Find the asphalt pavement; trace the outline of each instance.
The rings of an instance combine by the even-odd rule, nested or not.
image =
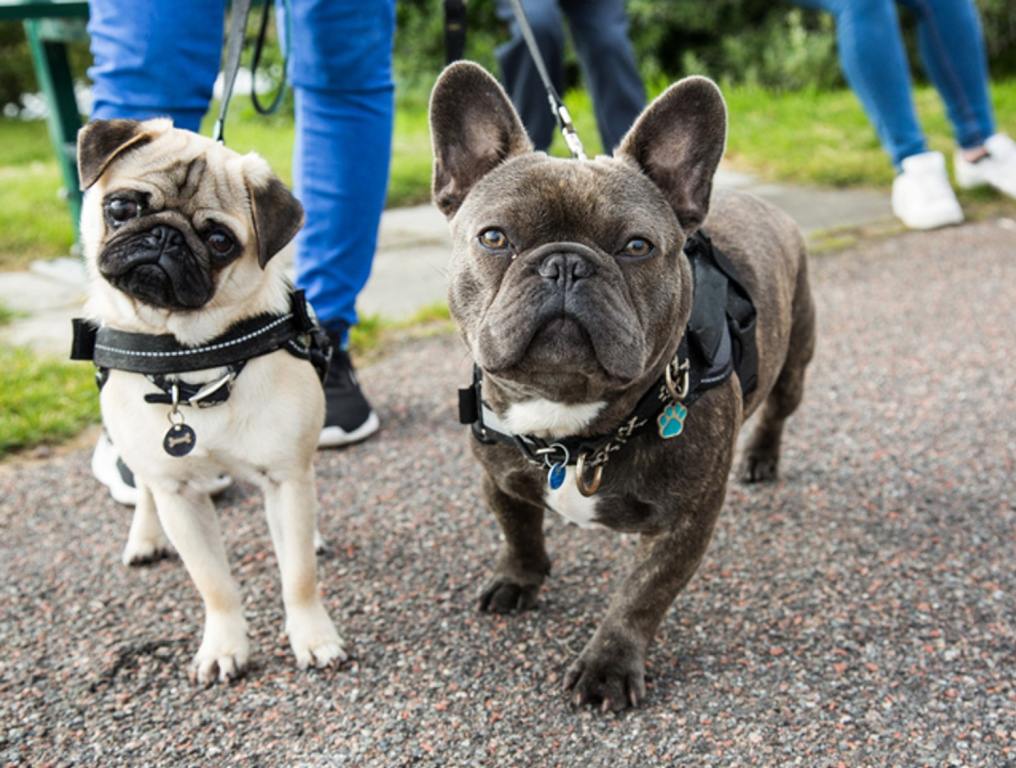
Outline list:
[[[594,631],[636,539],[580,529],[548,516],[548,543],[555,566],[536,611],[508,619],[477,614],[474,600],[496,552],[498,529],[479,499],[478,474],[454,415],[455,387],[469,371],[464,349],[451,335],[402,344],[360,376],[383,421],[383,432],[361,446],[318,456],[321,527],[332,548],[320,564],[325,599],[356,655],[340,670],[300,672],[285,642],[277,571],[259,498],[250,486],[235,486],[218,504],[252,632],[252,667],[236,684],[195,689],[184,674],[199,637],[202,613],[195,591],[177,559],[134,570],[118,563],[130,517],[92,481],[84,449],[33,463],[0,466],[0,560],[4,577],[0,614],[0,763],[17,765],[598,766],[1010,766],[1016,764],[1016,361],[1016,221],[998,219],[974,225],[899,237],[813,260],[812,279],[819,312],[819,344],[803,404],[786,429],[782,479],[769,487],[730,485],[723,514],[703,565],[667,616],[648,659],[650,681],[645,706],[620,716],[573,710],[560,689],[564,670]]]

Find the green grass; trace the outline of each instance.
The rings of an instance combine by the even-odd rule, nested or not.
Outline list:
[[[894,173],[852,91],[819,92],[815,91],[776,92],[748,86],[725,87],[731,117],[727,161],[735,167],[751,171],[771,180],[838,186],[887,186]],[[19,268],[33,259],[65,254],[73,239],[65,205],[59,196],[60,176],[51,155],[45,123],[26,123],[4,119],[0,121],[0,269]],[[428,201],[431,163],[425,99],[412,95],[401,98],[396,115],[388,203],[392,207]],[[230,145],[240,151],[256,150],[266,158],[285,181],[291,182],[292,121],[285,116],[261,117],[241,101],[232,111],[226,130]],[[916,89],[917,110],[933,147],[951,153],[952,143],[948,122],[937,94],[928,86]],[[585,91],[572,91],[565,98],[590,155],[601,151],[590,101]],[[993,97],[999,126],[1016,127],[1016,78],[994,84]],[[990,192],[963,196],[964,200],[992,199]],[[558,136],[552,149],[555,154],[567,154]],[[210,117],[203,130],[210,132]],[[650,91],[660,92],[663,83]]]
[[[99,419],[98,398],[91,366],[80,364],[69,364],[35,356],[27,350],[0,345],[0,456],[37,445],[57,443],[71,437]]]

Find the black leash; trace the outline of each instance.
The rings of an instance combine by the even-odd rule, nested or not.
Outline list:
[[[224,134],[224,123],[235,84],[236,77],[239,69],[247,21],[251,6],[251,0],[234,0],[230,14],[224,73],[223,91],[218,116],[213,129],[213,139],[220,143],[225,143]]]
[[[286,77],[288,69],[288,53],[290,49],[290,42],[288,38],[288,19],[290,14],[288,0],[282,0],[286,9],[285,42],[282,46],[283,53],[282,68],[282,78],[272,102],[266,107],[262,104],[256,91],[256,75],[260,64],[267,32],[268,22],[271,8],[273,4],[273,0],[263,0],[262,13],[259,30],[254,49],[251,68],[251,100],[256,111],[260,114],[266,116],[276,113],[281,105],[286,91]],[[278,15],[276,26],[278,32]]]
[[[556,119],[565,142],[572,155],[577,159],[587,160],[582,143],[574,127],[570,114],[556,90],[547,71],[546,66],[538,47],[531,27],[526,16],[520,0],[510,0],[513,12],[525,42],[546,90],[551,110]]]
[[[450,64],[463,58],[465,49],[467,16],[465,0],[444,0],[444,7],[445,19],[444,36],[446,64]]]
[[[223,91],[218,115],[213,130],[213,140],[225,144],[224,125],[240,64],[246,28],[253,0],[233,0],[229,22],[224,70]],[[274,113],[280,107],[285,91],[285,76],[287,59],[283,58],[283,77],[272,103],[267,107],[261,104],[256,94],[256,75],[263,51],[272,0],[262,0],[263,4],[259,30],[255,45],[251,73],[251,96],[255,109],[261,114],[266,115]]]

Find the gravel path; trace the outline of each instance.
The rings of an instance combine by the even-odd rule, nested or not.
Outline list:
[[[1016,764],[1016,577],[1016,402],[1016,233],[1005,220],[926,234],[913,234],[814,261],[813,279],[820,311],[820,344],[804,405],[787,428],[783,480],[769,487],[732,486],[706,561],[669,614],[649,655],[649,699],[644,709],[618,717],[571,711],[559,689],[564,668],[591,635],[634,541],[547,519],[554,570],[538,611],[508,619],[477,615],[473,599],[496,551],[497,526],[479,502],[478,476],[453,417],[454,385],[469,370],[459,341],[445,337],[405,345],[361,375],[382,416],[384,432],[368,444],[319,456],[322,529],[334,548],[321,564],[326,600],[357,656],[340,671],[297,672],[283,637],[278,578],[259,498],[245,485],[228,492],[219,505],[252,630],[253,669],[233,686],[193,689],[183,674],[200,632],[200,603],[178,560],[132,570],[118,564],[130,516],[98,491],[83,450],[40,464],[0,468],[3,586],[0,632],[0,762],[37,765],[522,765],[1002,766]]]

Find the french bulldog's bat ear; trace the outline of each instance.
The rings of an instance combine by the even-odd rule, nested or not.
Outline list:
[[[296,235],[304,223],[304,210],[301,204],[288,188],[274,174],[268,173],[263,177],[252,180],[248,175],[247,184],[259,265],[263,269],[271,258],[282,250]]]
[[[77,137],[77,163],[81,190],[87,190],[98,180],[109,165],[119,156],[128,150],[136,148],[151,141],[152,135],[141,121],[120,119],[91,121],[79,130]]]
[[[641,115],[623,139],[616,152],[616,156],[634,161],[665,194],[685,232],[690,233],[700,226],[708,212],[713,176],[725,149],[727,119],[725,102],[718,87],[710,79],[695,76],[686,78],[673,85],[655,100]]]
[[[495,167],[510,157],[532,151],[532,145],[516,112],[503,88],[485,69],[471,62],[462,61],[447,67],[438,79],[432,92],[430,103],[430,126],[434,159],[432,192],[435,205],[448,217],[453,217],[474,184]]]

